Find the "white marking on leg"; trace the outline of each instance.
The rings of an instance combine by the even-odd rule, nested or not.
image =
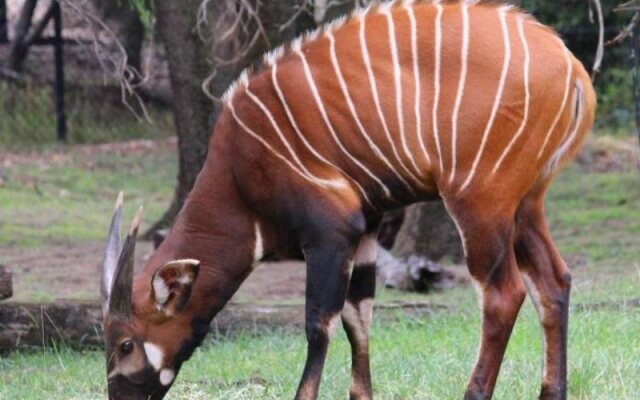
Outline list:
[[[356,267],[364,265],[375,265],[376,261],[378,245],[376,237],[378,235],[367,235],[362,238],[359,243],[354,256],[355,263]]]
[[[436,146],[439,162],[440,173],[443,171],[443,163],[438,130],[438,112],[440,92],[440,82],[441,60],[442,32],[441,21],[442,23],[443,8],[441,4],[437,3],[435,4],[437,12],[435,23],[435,45],[434,76],[434,102],[432,116],[432,122],[433,124],[432,131]]]
[[[337,327],[339,321],[341,316],[340,313],[335,313],[337,314],[332,315],[328,320],[326,328],[326,333],[329,338],[333,337],[335,334]]]
[[[288,119],[291,125],[299,138],[310,152],[319,160],[330,167],[338,171],[356,186],[366,201],[371,205],[372,205],[363,187],[353,178],[349,176],[346,172],[336,165],[331,162],[323,156],[313,147],[302,133],[284,96],[284,94],[279,84],[277,77],[277,63],[272,65],[272,72],[271,76],[273,84],[281,104],[284,109]]]
[[[485,322],[484,315],[484,308],[485,300],[484,289],[482,285],[479,281],[474,278],[473,277],[471,281],[476,291],[477,295],[478,304],[480,312],[480,320],[481,332],[480,337],[479,344],[477,348],[477,354],[473,366],[477,365],[480,358],[480,353],[482,348],[483,338],[482,334]]]
[[[297,174],[304,179],[312,183],[322,187],[344,188],[349,185],[342,179],[326,180],[319,180],[311,176],[306,175],[303,171],[300,170],[287,159],[271,146],[268,142],[249,127],[240,119],[236,112],[232,102],[228,102],[228,106],[235,120],[243,129],[247,133],[258,141],[264,146],[273,154],[288,166]]]
[[[460,192],[464,191],[471,182],[477,170],[478,165],[483,154],[488,138],[490,132],[491,132],[503,94],[509,66],[511,58],[511,48],[508,28],[506,20],[506,13],[502,7],[498,11],[505,49],[505,53],[502,71],[495,100],[493,106],[490,117],[484,132],[479,150],[476,156],[471,169],[465,181],[459,190]]]
[[[263,239],[259,223],[257,221],[254,226],[255,236],[254,252],[253,256],[254,266],[262,260],[264,253],[264,246]]]
[[[458,118],[465,87],[468,67],[469,28],[469,22],[468,5],[463,4],[461,8],[462,12],[463,25],[461,59],[461,75],[452,116],[452,145],[451,149],[452,155],[452,161],[449,179],[449,183],[453,182],[455,178],[457,159],[456,161],[457,150]]]
[[[546,135],[543,144],[538,153],[538,161],[542,156],[550,138],[554,131],[564,111],[569,96],[570,86],[571,77],[573,73],[573,64],[569,52],[563,44],[562,45],[564,48],[564,53],[565,59],[567,63],[567,74],[565,84],[565,88],[561,105],[559,110],[553,122]]]
[[[159,375],[159,378],[160,382],[163,386],[167,386],[171,384],[173,381],[175,377],[175,373],[172,369],[164,368],[166,369],[162,369]]]
[[[535,283],[531,277],[524,271],[521,275],[528,293],[531,299],[538,316],[540,322],[543,323],[545,316],[545,310],[544,305],[542,301],[540,293]],[[547,346],[546,333],[543,328],[542,336],[543,344],[543,353],[544,357],[543,364],[543,370],[542,374],[543,378],[547,376],[547,365],[549,361],[549,358],[547,354]]]
[[[145,342],[143,345],[147,359],[150,365],[157,371],[158,371],[162,368],[164,360],[164,353],[162,349],[158,346],[150,342]]]
[[[511,149],[515,143],[523,133],[528,121],[529,111],[530,97],[529,78],[530,56],[527,42],[524,31],[523,18],[519,16],[518,21],[518,30],[524,51],[525,55],[524,64],[523,68],[524,72],[525,102],[523,118],[522,122],[516,133],[508,144],[492,170],[491,175],[495,174]]]
[[[386,16],[388,28],[389,41],[391,50],[391,54],[394,71],[394,78],[396,97],[396,108],[400,138],[403,150],[418,176],[421,176],[421,171],[417,165],[408,147],[405,130],[403,110],[402,81],[402,72],[399,60],[396,38],[395,26],[391,12],[386,8],[383,13]]]
[[[387,198],[391,197],[391,193],[388,187],[364,165],[348,151],[340,140],[330,120],[321,98],[319,92],[312,75],[309,65],[303,52],[298,50],[296,53],[300,58],[302,60],[304,72],[308,83],[310,87],[317,106],[321,114],[325,124],[334,140],[342,152],[355,164],[380,186]]]
[[[361,135],[375,154],[396,176],[409,190],[413,192],[412,188],[409,184],[395,168],[390,162],[379,148],[368,135],[359,117],[340,67],[337,56],[335,45],[335,38],[331,32],[327,32],[327,36],[330,42],[331,60],[343,94],[356,124]]]
[[[467,252],[467,241],[465,235],[465,233],[461,227],[461,226],[455,214],[451,212],[451,210],[447,200],[443,198],[443,204],[448,214],[451,218],[453,221],[456,227],[460,237],[462,246],[463,248],[463,253],[466,259],[468,253]]]
[[[374,299],[372,298],[367,298],[362,300],[357,304],[353,304],[347,300],[342,311],[342,316],[345,321],[355,329],[355,338],[359,345],[367,345],[369,338],[369,328],[372,323]]]
[[[371,90],[377,113],[380,120],[388,142],[392,150],[393,155],[398,162],[400,166],[414,182],[422,183],[407,167],[402,160],[398,152],[385,119],[380,102],[377,85],[372,66],[366,42],[365,27],[366,18],[360,18],[360,45],[362,54],[367,72]]]
[[[431,165],[431,160],[425,146],[422,130],[420,106],[421,102],[421,84],[419,64],[419,59],[417,35],[417,24],[415,14],[412,6],[408,4],[404,4],[409,16],[411,28],[412,55],[414,76],[415,98],[415,103],[416,135],[423,155],[424,155],[427,165]]]

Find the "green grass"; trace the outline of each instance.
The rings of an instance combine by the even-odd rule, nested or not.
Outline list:
[[[570,399],[637,399],[640,387],[640,309],[625,306],[626,302],[640,297],[640,179],[637,172],[585,173],[574,165],[559,175],[547,198],[547,211],[553,236],[573,269],[574,283],[570,329]],[[57,166],[35,163],[7,169],[9,180],[0,190],[0,242],[28,249],[57,242],[101,241],[117,190],[126,190],[128,201],[126,219],[134,212],[133,204],[143,203],[148,206],[146,220],[151,221],[160,215],[170,198],[175,177],[175,155],[154,153],[123,156],[105,154]],[[476,353],[479,325],[475,294],[469,289],[456,289],[430,295],[402,294],[388,290],[380,292],[379,301],[426,300],[447,306],[449,311],[418,319],[400,315],[390,321],[375,321],[372,334],[372,364],[377,399],[460,399]],[[228,337],[212,337],[185,366],[170,394],[174,399],[273,399],[292,398],[304,362],[305,348],[304,335],[302,331],[241,332]],[[75,352],[66,348],[50,348],[40,351],[15,353],[0,360],[0,399],[99,399],[105,396],[104,359],[100,351]],[[495,399],[535,399],[539,387],[541,358],[540,330],[532,308],[527,302],[518,320],[498,382]],[[349,350],[344,334],[340,332],[331,347],[320,398],[329,399],[345,398],[349,382]],[[596,304],[615,301],[612,307],[593,307],[580,312],[575,304]]]
[[[174,132],[171,120],[171,114],[165,110],[151,105],[147,107],[152,123],[137,117],[123,105],[117,89],[106,90],[102,87],[98,88],[69,88],[65,95],[65,101],[69,143],[97,143],[136,138],[153,138],[166,137]],[[56,143],[56,120],[52,89],[45,85],[28,85],[22,88],[0,80],[0,148],[20,149],[48,147]]]
[[[0,189],[0,239],[1,244],[28,248],[54,243],[63,243],[102,240],[118,191],[123,190],[126,196],[125,222],[132,217],[137,205],[145,204],[145,221],[151,222],[160,217],[172,194],[176,173],[176,155],[169,153],[157,155],[127,155],[101,154],[73,165],[52,166],[46,163],[29,165],[7,170],[8,180]],[[72,152],[71,157],[84,157]]]
[[[375,393],[378,399],[458,399],[462,397],[466,381],[475,357],[479,322],[473,292],[459,291],[456,313],[441,312],[423,320],[400,315],[391,321],[374,323],[372,334],[372,365]],[[185,365],[171,393],[173,399],[275,399],[292,398],[304,362],[305,344],[303,333],[274,331],[267,333],[244,332],[229,338],[219,337],[208,341]],[[587,400],[636,399],[640,389],[640,314],[637,309],[572,312],[570,330],[570,398]],[[101,399],[105,393],[104,362],[103,353],[94,351],[81,353],[55,348],[40,352],[22,352],[0,360],[0,399]],[[495,399],[531,399],[536,397],[540,382],[541,344],[539,327],[532,307],[526,303],[514,331],[497,386]],[[321,399],[345,399],[349,383],[349,351],[345,335],[339,331],[332,343],[321,389]]]

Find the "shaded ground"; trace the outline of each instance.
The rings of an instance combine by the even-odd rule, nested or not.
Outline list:
[[[98,265],[102,252],[102,244],[117,191],[125,190],[125,220],[130,219],[138,203],[145,205],[145,223],[149,224],[163,212],[171,197],[176,173],[175,158],[175,139],[141,140],[100,145],[81,145],[66,147],[52,147],[43,151],[19,152],[0,151],[0,262],[13,270],[15,284],[14,301],[52,301],[62,299],[96,299],[98,291]],[[640,212],[637,207],[640,201],[640,180],[633,164],[638,160],[636,142],[593,138],[579,158],[581,167],[574,167],[560,175],[550,194],[547,208],[552,232],[574,273],[587,278],[577,281],[576,289],[608,281],[616,281],[622,275],[633,276],[640,253]],[[303,297],[305,270],[301,263],[286,262],[260,266],[244,284],[234,300],[242,302],[269,301],[299,301]],[[142,243],[138,249],[138,268],[151,251],[150,243]],[[595,284],[591,273],[598,273]],[[631,290],[628,286],[622,285],[625,291]]]
[[[54,246],[26,249],[16,246],[0,246],[0,261],[11,267],[14,275],[14,296],[12,300],[21,301],[30,301],[79,300],[98,299],[99,291],[99,260],[104,244],[97,242],[76,244],[62,243]],[[285,300],[302,298],[304,291],[305,268],[302,262],[290,262],[267,263],[258,267],[243,285],[234,298],[235,301]],[[137,256],[136,267],[141,268],[145,260],[153,250],[150,242],[141,242],[137,248]]]
[[[14,274],[14,300],[29,301],[40,301],[97,299],[99,280],[98,264],[104,245],[100,240],[69,240],[63,237],[45,236],[37,245],[15,241],[0,242],[0,262],[10,267]],[[166,156],[175,152],[176,143],[174,138],[159,140],[141,140],[95,145],[79,145],[68,148],[59,147],[41,151],[8,152],[0,149],[0,178],[0,190],[12,190],[11,186],[19,184],[24,189],[41,192],[44,197],[50,196],[72,198],[78,195],[72,188],[54,190],[46,172],[58,169],[77,168],[83,171],[95,171],[105,168],[103,157],[134,159],[140,157],[150,158]],[[301,262],[282,262],[262,264],[250,277],[234,299],[239,301],[258,300],[278,300],[300,298],[304,292],[305,267]],[[25,220],[15,221],[22,225],[30,225],[40,231],[50,229],[60,217],[55,214],[40,213],[32,216],[32,221]],[[137,249],[137,267],[141,268],[152,251],[151,242],[141,242]],[[0,218],[0,232],[6,227]],[[173,185],[171,181],[166,183],[168,190]],[[147,224],[152,220],[152,216],[147,219]],[[160,208],[164,204],[160,198]]]

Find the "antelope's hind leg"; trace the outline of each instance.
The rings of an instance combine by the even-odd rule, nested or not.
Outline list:
[[[345,304],[342,313],[343,325],[351,346],[352,356],[352,367],[350,393],[350,400],[369,400],[373,398],[369,358],[369,330],[372,318],[376,281],[377,231],[366,235],[361,239],[354,258],[354,267]]]
[[[514,227],[514,212],[496,211],[475,206],[481,203],[459,201],[454,203],[448,201],[447,208],[456,220],[464,242],[468,268],[477,286],[479,294],[482,321],[481,328],[481,338],[478,356],[465,393],[465,400],[483,400],[491,398],[508,341],[518,313],[526,295],[525,287],[517,267],[513,245]]]
[[[351,224],[335,224],[324,221],[303,234],[302,241],[307,267],[306,303],[305,307],[306,333],[308,345],[307,358],[302,376],[295,399],[306,400],[317,399],[320,381],[330,339],[340,319],[348,289],[350,276],[353,266],[353,259],[357,244],[362,236],[364,229],[359,229]]]
[[[571,282],[570,272],[553,243],[544,217],[543,190],[524,198],[517,213],[517,232],[515,246],[517,261],[539,317],[543,331],[544,354],[543,369],[543,378],[540,399],[547,400],[566,400],[567,384],[567,341],[569,302]]]

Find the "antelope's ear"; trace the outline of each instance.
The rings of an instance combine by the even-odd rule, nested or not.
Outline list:
[[[170,315],[180,312],[185,306],[191,294],[192,286],[196,279],[198,274],[200,263],[198,260],[188,259],[183,259],[169,262],[163,266],[158,268],[154,274],[152,280],[152,291],[151,296],[158,310]]]

